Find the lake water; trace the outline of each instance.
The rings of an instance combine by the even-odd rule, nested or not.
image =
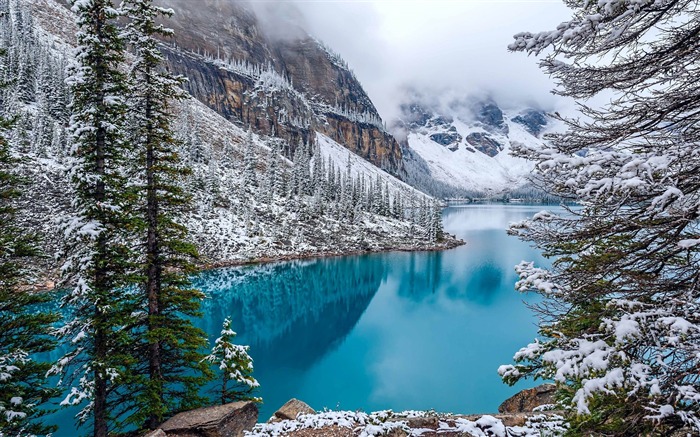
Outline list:
[[[513,291],[517,278],[513,267],[522,260],[544,261],[536,250],[504,232],[508,224],[531,216],[543,206],[486,204],[448,207],[444,213],[445,230],[465,240],[468,244],[445,252],[390,253],[308,260],[213,270],[198,275],[195,284],[208,294],[200,324],[214,341],[225,317],[231,316],[240,344],[249,344],[255,367],[254,375],[262,385],[258,395],[264,399],[259,420],[264,421],[289,398],[299,398],[316,409],[377,410],[434,409],[441,412],[480,413],[496,412],[499,403],[534,382],[509,387],[502,383],[497,373],[498,365],[510,363],[513,353],[536,337],[536,318],[525,304],[537,298]],[[63,411],[53,419],[62,422],[56,437],[75,435],[68,411]]]

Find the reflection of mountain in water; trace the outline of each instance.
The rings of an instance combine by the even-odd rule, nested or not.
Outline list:
[[[380,256],[362,256],[304,261],[298,261],[251,267],[222,269],[205,272],[196,278],[195,285],[209,296],[203,306],[204,316],[201,322],[204,329],[213,337],[218,333],[224,318],[229,316],[233,318],[234,329],[240,334],[239,342],[251,345],[256,362],[262,365],[279,363],[292,368],[305,369],[335,347],[349,334],[369,304],[386,275],[386,260]]]

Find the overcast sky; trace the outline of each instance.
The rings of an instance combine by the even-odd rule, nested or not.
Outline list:
[[[405,94],[400,91],[403,85],[412,85],[422,91],[453,90],[460,94],[489,93],[503,106],[529,104],[542,106],[546,110],[560,105],[548,92],[554,85],[538,68],[536,59],[520,53],[509,53],[506,48],[515,32],[553,30],[560,22],[570,18],[569,11],[560,0],[529,1],[525,0],[316,0],[286,1],[297,5],[303,12],[311,32],[324,41],[346,59],[385,119],[395,116],[397,104]]]

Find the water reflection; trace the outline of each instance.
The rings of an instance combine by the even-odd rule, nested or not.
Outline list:
[[[290,397],[302,398],[316,408],[377,409],[430,409],[465,412],[495,411],[500,401],[519,390],[502,385],[496,371],[498,365],[509,362],[514,351],[534,338],[536,330],[533,316],[521,300],[530,298],[513,292],[516,277],[512,267],[523,259],[539,259],[537,252],[505,233],[508,223],[531,216],[538,208],[523,206],[484,205],[449,208],[444,214],[446,230],[467,239],[467,245],[451,251],[380,254],[214,271],[201,276],[198,283],[211,297],[206,306],[206,331],[215,334],[219,322],[230,313],[239,321],[241,340],[250,344],[265,401],[261,417],[266,417]]]
[[[299,390],[299,377],[339,346],[356,325],[387,275],[387,265],[383,257],[354,256],[350,257],[287,262],[268,265],[214,270],[201,274],[194,284],[208,295],[202,310],[206,315],[201,322],[201,327],[214,339],[225,317],[231,316],[240,342],[250,345],[256,368],[256,375],[262,386],[261,394],[269,407],[278,406],[289,398],[287,393]],[[263,415],[273,412],[264,407]]]
[[[524,219],[538,211],[540,207],[493,205],[450,207],[444,213],[445,229],[467,240],[467,246],[444,252],[392,253],[301,261],[214,270],[195,277],[195,284],[209,296],[203,307],[204,317],[198,322],[213,342],[225,317],[231,316],[240,342],[250,345],[263,398],[260,419],[264,420],[292,396],[302,399],[316,409],[333,408],[373,410],[433,409],[466,413],[494,412],[501,401],[525,386],[509,387],[502,384],[496,370],[500,364],[509,363],[514,352],[536,336],[535,318],[522,301],[534,298],[513,292],[516,276],[512,267],[522,260],[542,260],[536,250],[506,234],[505,229],[510,222]],[[55,437],[74,435],[64,428]]]

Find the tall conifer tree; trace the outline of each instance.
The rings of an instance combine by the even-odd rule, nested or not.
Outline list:
[[[203,294],[191,287],[187,274],[193,272],[192,260],[198,255],[194,245],[187,241],[187,230],[181,223],[182,214],[190,204],[190,196],[182,189],[181,182],[190,171],[182,165],[172,127],[173,115],[171,103],[184,98],[184,92],[179,88],[184,78],[173,76],[163,66],[163,57],[154,38],[171,36],[172,31],[155,22],[160,18],[170,16],[173,11],[153,5],[151,0],[125,0],[122,11],[130,20],[127,26],[128,37],[135,54],[135,60],[131,72],[132,105],[131,111],[135,119],[134,134],[139,174],[137,178],[142,181],[139,199],[140,230],[143,234],[143,292],[139,299],[139,310],[146,315],[142,323],[136,330],[139,358],[130,387],[136,395],[127,401],[133,410],[129,421],[136,425],[154,429],[168,416],[183,409],[199,406],[206,401],[198,395],[199,388],[208,378],[210,371],[199,351],[207,344],[204,332],[192,325],[191,318],[198,315]]]
[[[129,148],[124,138],[126,105],[123,97],[127,90],[126,77],[120,68],[124,60],[124,44],[116,24],[118,13],[113,7],[111,0],[76,0],[73,4],[78,26],[76,60],[69,68],[69,82],[73,96],[70,130],[73,137],[70,174],[73,182],[73,216],[66,222],[67,260],[63,268],[65,286],[71,287],[62,304],[73,317],[60,331],[70,351],[53,367],[52,372],[63,374],[63,382],[71,385],[71,390],[61,405],[84,405],[78,416],[80,423],[92,421],[94,437],[106,437],[110,431],[119,427],[119,386],[126,367],[132,360],[126,326],[131,323],[128,288],[134,283],[134,256],[130,248],[133,202],[125,171]]]

